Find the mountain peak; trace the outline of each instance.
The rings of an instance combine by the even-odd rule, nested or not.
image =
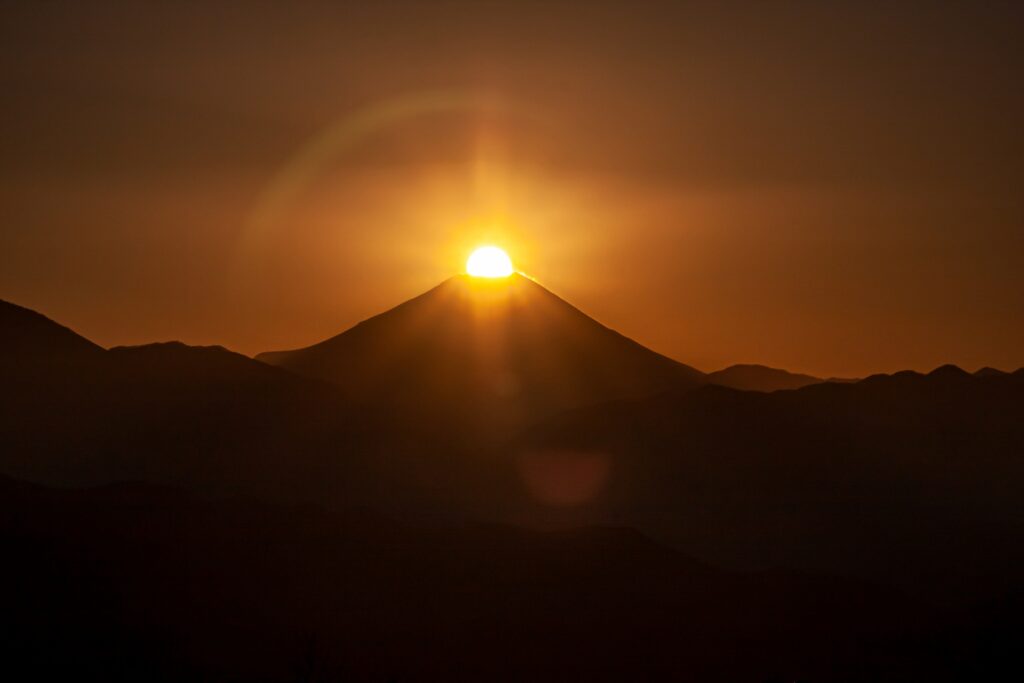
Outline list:
[[[521,424],[554,412],[607,400],[639,397],[682,386],[693,386],[703,381],[701,372],[654,352],[595,321],[530,278],[517,274],[502,278],[451,277],[430,290],[318,344],[298,350],[260,354],[258,360],[336,384],[354,398],[391,404],[421,413],[465,416],[467,422]]]
[[[951,379],[956,378],[968,378],[972,375],[954,364],[946,364],[936,368],[927,374],[928,377],[943,378],[947,378]]]

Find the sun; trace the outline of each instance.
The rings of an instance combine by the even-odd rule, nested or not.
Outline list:
[[[466,262],[466,272],[470,275],[478,277],[497,278],[510,276],[514,272],[511,260],[504,250],[495,246],[482,246],[473,251]]]

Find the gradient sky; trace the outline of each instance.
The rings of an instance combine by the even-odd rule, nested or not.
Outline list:
[[[460,270],[472,245],[488,241],[505,245],[519,268],[602,322],[657,350],[707,371],[737,362],[756,362],[823,375],[851,376],[952,363],[1013,369],[1024,365],[1024,14],[1020,3],[606,3],[592,2],[117,4],[58,2],[6,4],[0,31],[2,219],[0,223],[0,297],[41,311],[106,346],[175,339],[251,352],[308,345],[421,292]]]

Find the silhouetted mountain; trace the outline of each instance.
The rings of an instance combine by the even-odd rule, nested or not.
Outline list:
[[[978,378],[949,365],[926,375],[911,372],[873,376],[855,384],[821,383],[793,391],[769,393],[740,392],[714,386],[632,402],[616,402],[556,417],[521,440],[516,450],[535,461],[571,452],[604,459],[612,475],[595,503],[596,513],[647,529],[703,558],[737,567],[796,566],[857,575],[894,583],[943,599],[968,599],[976,594],[1002,591],[1024,580],[1024,496],[1024,374]]]
[[[746,391],[753,391],[770,392],[779,390],[796,389],[813,384],[820,383],[826,380],[808,375],[793,373],[787,371],[754,364],[737,364],[718,371],[707,374],[706,379],[708,383]]]
[[[243,493],[283,500],[311,500],[330,505],[366,504],[423,518],[461,516],[484,497],[495,503],[511,489],[494,461],[466,451],[464,435],[430,419],[398,414],[387,405],[367,405],[344,395],[337,386],[291,373],[218,347],[192,347],[176,342],[104,350],[83,340],[43,354],[31,346],[8,353],[0,371],[0,472],[35,481],[57,484],[92,484],[129,479],[180,485],[202,491]],[[29,320],[47,319],[25,310]],[[51,324],[58,339],[64,328]]]
[[[790,391],[763,393],[691,385],[701,377],[608,331],[528,281],[467,292],[457,279],[406,311],[344,334],[310,357],[366,359],[349,388],[299,375],[215,347],[197,348],[174,343],[105,350],[74,340],[49,353],[9,351],[0,370],[0,471],[31,480],[64,484],[132,479],[178,484],[197,491],[239,493],[283,501],[317,501],[334,509],[362,504],[424,521],[513,520],[547,528],[586,523],[628,524],[702,559],[736,568],[796,567],[882,581],[942,602],[997,596],[1024,580],[1024,468],[1024,372],[980,377],[946,366],[926,375],[910,372],[871,377],[854,384],[821,383]],[[519,405],[518,420],[585,397],[579,386],[546,398],[541,349],[554,346],[549,363],[568,363],[571,385],[593,368],[598,395],[670,388],[661,394],[588,405],[554,416],[504,447],[477,448],[458,426],[491,415],[472,406],[484,374],[465,369],[466,340],[443,330],[445,320],[470,335],[469,311],[486,311],[488,302],[496,308],[475,339],[485,351],[504,338],[494,320],[523,325],[499,357],[525,373],[531,382],[511,398],[479,399],[487,410]],[[620,357],[643,381],[604,371],[593,359]],[[386,382],[361,403],[355,395],[372,377],[376,369]],[[402,340],[405,332],[423,341],[419,354]],[[447,371],[456,375],[454,389],[442,387]],[[393,362],[410,373],[408,390]],[[484,352],[484,368],[503,367]],[[416,396],[430,407],[417,413]],[[442,393],[430,402],[429,386]],[[435,373],[415,363],[434,363]]]
[[[861,380],[861,378],[841,377],[832,376],[834,377],[829,377],[824,380],[825,382],[838,383],[855,383]]]
[[[0,663],[10,680],[510,681],[623,680],[763,681],[768,680],[964,680],[998,671],[1010,678],[1016,666],[1014,604],[965,616],[936,612],[889,590],[857,582],[786,572],[732,574],[703,565],[627,529],[595,527],[541,534],[498,525],[432,531],[404,526],[363,512],[326,513],[310,507],[213,500],[141,484],[122,484],[91,490],[51,490],[4,479],[0,481],[0,540],[5,550],[0,582],[11,588],[0,624]]]
[[[981,368],[975,372],[975,376],[982,377],[1004,376],[1010,373],[1006,372],[995,368],[985,366]]]
[[[466,431],[477,428],[484,434],[504,433],[563,410],[614,399],[643,397],[674,388],[695,386],[703,381],[702,373],[656,353],[603,326],[531,280],[519,275],[493,280],[457,275],[424,294],[304,350],[259,354],[259,360],[338,385],[348,397],[392,407],[405,415],[426,416]]]
[[[0,369],[3,390],[0,394],[0,466],[3,472],[33,480],[57,483],[98,483],[124,478],[183,484],[209,490],[267,491],[286,497],[306,497],[318,485],[324,488],[316,497],[329,496],[344,479],[336,475],[339,461],[351,459],[352,465],[376,451],[369,445],[378,432],[373,414],[341,397],[332,386],[303,378],[218,347],[190,347],[176,342],[105,350],[81,340],[40,356],[34,348],[6,355],[10,363]],[[31,357],[47,358],[45,363],[24,362]]]
[[[969,381],[972,375],[956,365],[950,364],[946,364],[933,369],[928,375],[932,377],[936,377],[954,381]]]
[[[66,357],[81,358],[101,353],[103,349],[65,327],[34,311],[0,300],[0,369],[8,364],[15,365],[36,361],[40,359],[44,362],[54,362]]]

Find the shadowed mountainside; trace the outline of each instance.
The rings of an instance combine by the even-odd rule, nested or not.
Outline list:
[[[8,364],[21,364],[35,359],[46,363],[55,362],[64,357],[85,358],[102,353],[102,348],[69,329],[34,311],[5,301],[0,301],[0,369]]]
[[[282,500],[312,500],[328,505],[369,504],[417,515],[453,514],[481,493],[482,463],[468,458],[455,440],[426,422],[396,421],[386,410],[371,408],[344,397],[336,387],[290,373],[218,347],[192,347],[174,342],[99,351],[85,359],[65,359],[44,365],[14,363],[2,369],[4,391],[0,395],[0,472],[35,481],[77,485],[133,479],[184,486],[200,491],[238,493]]]
[[[737,567],[790,566],[832,571],[882,580],[944,600],[969,600],[978,594],[997,594],[1024,580],[1024,406],[1024,372],[981,378],[947,365],[927,375],[908,372],[872,377],[855,384],[820,383],[797,390],[771,393],[742,392],[714,386],[632,402],[617,402],[560,415],[521,438],[516,449],[535,458],[570,452],[607,460],[613,474],[600,496],[599,514],[648,530],[701,557]]]
[[[404,415],[425,416],[463,430],[478,429],[482,435],[506,435],[543,417],[568,409],[620,398],[636,398],[703,383],[703,373],[656,353],[603,326],[525,276],[518,275],[492,280],[458,275],[423,294],[327,340],[300,350],[259,354],[258,360],[338,385],[347,396],[373,403],[385,404]]]
[[[4,473],[42,482],[81,484],[137,479],[185,485],[199,489],[271,494],[285,498],[324,498],[343,494],[346,479],[337,473],[344,468],[350,475],[370,467],[382,431],[375,415],[356,403],[344,399],[335,388],[266,365],[219,347],[190,347],[176,342],[105,350],[29,310],[6,303],[2,305],[5,342],[8,330],[22,331],[17,344],[5,343],[8,352],[0,355],[0,439],[0,467]]]
[[[315,508],[208,499],[136,483],[62,492],[0,478],[0,539],[5,549],[0,581],[18,588],[5,604],[0,641],[4,670],[20,678],[92,680],[429,681],[695,680],[720,681],[968,680],[1013,664],[1011,604],[971,614],[937,613],[885,589],[861,583],[786,572],[733,574],[702,565],[626,529],[593,527],[545,534],[492,525],[443,530],[412,529],[359,510],[327,514]]]
[[[457,353],[467,341],[437,330],[434,311],[469,335],[476,310],[457,280],[404,306],[425,306],[419,313],[395,313],[402,325],[376,321],[391,333],[425,334],[423,357],[464,373],[453,389],[417,413],[417,395],[445,375],[413,368],[412,387],[403,389],[402,373],[388,366],[381,371],[387,382],[364,403],[336,384],[307,378],[215,347],[197,348],[175,343],[103,350],[27,309],[8,308],[4,324],[25,318],[47,354],[9,352],[0,356],[4,390],[0,395],[0,470],[24,479],[65,484],[137,479],[285,501],[315,501],[333,508],[364,504],[413,518],[513,520],[549,528],[588,522],[632,525],[703,559],[734,568],[797,567],[880,580],[946,603],[998,596],[1024,579],[1024,465],[1024,373],[968,373],[946,366],[928,375],[900,373],[849,384],[825,383],[774,393],[743,392],[716,386],[689,388],[693,373],[597,325],[552,295],[552,328],[592,342],[599,351],[564,360],[583,375],[582,358],[609,358],[621,352],[651,373],[632,385],[613,371],[594,381],[601,391],[666,383],[682,387],[638,400],[617,400],[557,414],[505,444],[482,446],[458,428],[479,388],[480,366]],[[379,334],[356,332],[360,326],[328,343],[325,358],[339,358],[350,344],[356,357],[408,368],[410,348],[389,353]],[[481,296],[495,296],[499,321],[527,315],[547,293],[524,279],[510,290],[484,288]],[[540,325],[508,348],[551,338],[561,344],[552,359],[570,355],[564,337]],[[546,355],[539,349],[506,356],[532,372]],[[483,349],[503,336],[487,322],[477,338]],[[521,394],[484,403],[494,410],[506,400],[537,408]],[[526,396],[543,394],[544,382],[555,380],[539,372]],[[527,285],[525,310],[509,293]],[[558,394],[558,401],[580,398],[577,388]],[[384,385],[399,393],[395,406],[388,404]]]
[[[594,374],[602,391],[630,393],[648,387],[682,385],[675,379],[696,373],[605,329],[524,278],[515,285],[464,292],[456,279],[421,301],[432,312],[443,298],[438,320],[423,311],[413,314],[416,324],[433,331],[420,381],[438,384],[415,388],[415,400],[403,393],[410,359],[392,357],[378,347],[381,337],[354,335],[356,358],[368,363],[358,350],[380,350],[382,384],[365,395],[262,363],[217,347],[192,347],[176,342],[104,350],[31,310],[4,303],[2,323],[11,330],[9,352],[0,357],[0,440],[0,467],[4,473],[37,481],[62,484],[85,484],[134,479],[180,485],[206,491],[238,492],[287,500],[314,500],[328,505],[363,503],[415,515],[464,514],[467,508],[489,511],[514,494],[517,484],[493,455],[481,457],[482,444],[499,442],[497,435],[473,433],[479,405],[496,411],[501,401],[489,403],[456,382],[454,393],[445,388],[442,362],[458,380],[460,364],[477,368],[464,354],[467,342],[443,330],[448,322],[461,334],[468,334],[479,304],[492,302],[503,314],[483,325],[474,342],[484,347],[502,336],[500,325],[534,313],[555,319],[552,327],[533,325],[531,341],[519,340],[516,367],[539,370],[540,357],[569,364],[585,386]],[[622,355],[630,371],[641,366],[640,379],[596,365]],[[564,333],[566,344],[590,342],[595,355],[576,354],[552,341]],[[563,351],[551,357],[521,344],[544,343],[546,336]],[[584,388],[575,386],[555,398],[586,402]],[[390,333],[404,332],[411,323],[407,314],[397,314],[400,326],[386,325]],[[517,390],[507,405],[526,406],[525,390]],[[485,374],[465,373],[478,380],[499,366],[484,363]],[[431,387],[438,390],[437,398],[420,394]],[[537,382],[557,381],[537,373]],[[534,386],[531,397],[545,393]]]

